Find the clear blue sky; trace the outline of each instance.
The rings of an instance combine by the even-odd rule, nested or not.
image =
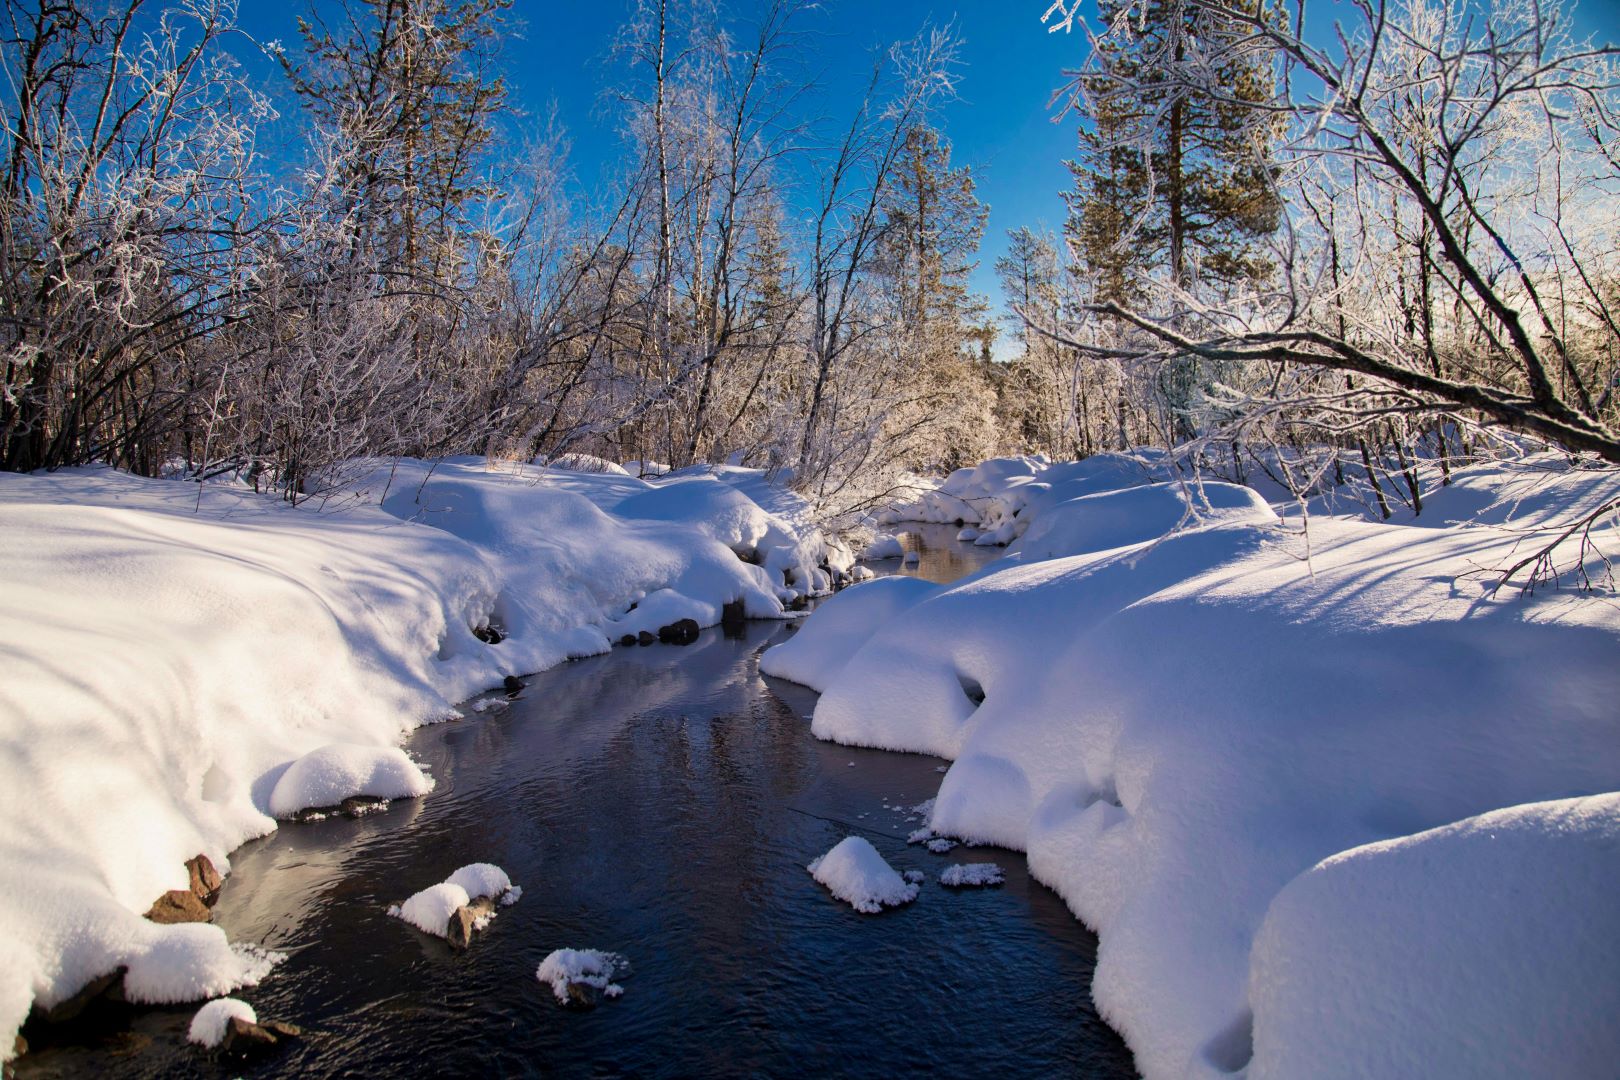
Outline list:
[[[990,206],[989,225],[974,282],[976,290],[999,302],[992,264],[1005,247],[1006,231],[1022,225],[1060,227],[1064,211],[1058,193],[1069,181],[1062,161],[1073,154],[1077,125],[1072,117],[1054,124],[1047,103],[1064,70],[1082,62],[1086,45],[1081,34],[1049,34],[1038,19],[1048,0],[826,0],[799,25],[809,32],[802,60],[824,94],[821,104],[831,116],[845,116],[870,66],[873,48],[913,35],[926,23],[955,23],[964,41],[959,100],[945,107],[939,123],[953,143],[955,161],[975,168],[981,199]],[[599,108],[599,95],[615,75],[608,52],[631,0],[516,0],[510,16],[519,25],[506,44],[506,64],[516,103],[538,121],[554,104],[573,141],[573,164],[581,183],[590,184],[617,155],[617,136]],[[294,17],[304,4],[242,0],[242,27],[259,40],[295,41]],[[1580,0],[1576,28],[1605,42],[1620,42],[1620,0]],[[1310,22],[1326,26],[1343,0],[1317,0]],[[732,0],[728,6],[745,15],[754,8],[751,0]]]

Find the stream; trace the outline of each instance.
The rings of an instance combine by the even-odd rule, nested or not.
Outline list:
[[[966,1075],[1006,1069],[1033,1076],[1134,1077],[1129,1050],[1096,1015],[1088,996],[1097,942],[1051,891],[1029,878],[1022,853],[962,846],[940,856],[904,840],[919,824],[909,808],[935,795],[945,763],[933,757],[840,747],[808,734],[815,693],[757,673],[759,652],[795,632],[789,623],[753,622],[739,638],[707,629],[694,645],[619,648],[533,676],[516,700],[489,694],[490,710],[414,732],[403,745],[438,781],[434,793],[361,818],[288,825],[236,851],[215,919],[233,940],[256,941],[288,955],[260,987],[238,993],[264,1017],[300,1024],[306,1037],[248,1065],[222,1061],[184,1042],[193,1006],[165,1010],[103,1006],[68,1044],[40,1046],[16,1063],[18,1076],[543,1076]],[[499,864],[524,891],[463,954],[385,914],[386,907],[478,860]],[[852,832],[866,836],[895,868],[928,874],[917,902],[873,917],[856,913],[812,880],[804,865]],[[545,954],[562,947],[617,951],[631,962],[622,997],[585,1011],[561,1008],[534,971]],[[1000,554],[956,542],[950,526],[906,526],[922,565],[876,564],[875,569],[949,582]],[[936,878],[951,862],[995,861],[1007,875],[1000,888],[948,890]]]

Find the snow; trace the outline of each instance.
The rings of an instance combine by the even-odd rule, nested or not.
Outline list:
[[[500,898],[514,888],[506,872],[499,867],[488,863],[475,863],[461,867],[447,879],[447,883],[461,887],[471,897]]]
[[[294,761],[276,782],[269,799],[269,812],[277,818],[288,818],[302,809],[333,807],[350,797],[365,795],[389,800],[426,795],[435,785],[405,753],[397,748],[344,744],[330,744],[311,751]]]
[[[749,617],[785,618],[784,600],[825,589],[854,562],[847,548],[815,532],[803,501],[774,487],[762,471],[735,468],[650,483],[611,469],[597,472],[460,458],[434,463],[404,460],[342,470],[359,478],[348,491],[296,508],[233,485],[142,479],[102,467],[0,477],[0,513],[8,540],[0,549],[0,813],[0,1056],[34,1002],[48,1007],[121,965],[157,1000],[197,1000],[248,985],[263,973],[261,960],[232,949],[220,929],[153,926],[141,916],[164,891],[188,887],[184,861],[202,852],[228,874],[230,852],[300,807],[331,805],[356,792],[391,797],[425,792],[432,783],[395,748],[414,726],[457,718],[456,704],[515,676],[609,649],[618,638],[689,616],[712,626],[726,603],[741,600]],[[498,626],[505,640],[491,646],[473,633]],[[708,516],[717,505],[731,508],[724,522]],[[190,982],[169,964],[195,966]]]
[[[398,907],[390,909],[390,913],[428,934],[442,938],[447,936],[449,922],[454,913],[472,901],[464,886],[447,881],[429,887],[414,894]]]
[[[1495,573],[1550,537],[1556,507],[1597,503],[1620,490],[1615,472],[1542,471],[1535,502],[1502,493],[1511,469],[1460,470],[1412,525],[1313,515],[1304,535],[1241,488],[1148,482],[1139,469],[1119,491],[1078,491],[1094,481],[1059,463],[1029,474],[1069,473],[1068,498],[1057,483],[1019,508],[1022,538],[1006,557],[969,578],[896,606],[853,652],[797,671],[821,691],[811,731],[839,743],[930,753],[952,760],[926,824],[935,833],[1026,851],[1032,875],[1052,886],[1101,940],[1092,995],[1150,1078],[1226,1073],[1243,1067],[1253,1028],[1254,1075],[1472,1075],[1481,1058],[1468,1046],[1480,1016],[1492,1029],[1481,1045],[1518,1047],[1483,1073],[1544,1072],[1522,1063],[1559,1038],[1548,1063],[1613,1062],[1612,1023],[1545,1024],[1548,1002],[1589,1001],[1609,1010],[1620,990],[1612,916],[1595,912],[1613,883],[1592,867],[1620,817],[1612,796],[1583,803],[1590,843],[1528,805],[1620,789],[1620,599],[1611,591],[1494,589]],[[814,655],[819,619],[839,619],[840,596],[813,613],[793,642],[766,653],[761,666],[788,672],[791,650]],[[1494,811],[1532,823],[1488,843],[1476,826],[1445,828]],[[1599,555],[1616,556],[1620,533],[1611,520],[1593,532]],[[1556,933],[1540,957],[1546,926],[1587,943],[1583,960]],[[1409,1025],[1401,1012],[1425,994],[1435,1003]],[[1346,965],[1363,986],[1352,994],[1337,971]]]
[[[488,863],[474,863],[459,868],[444,881],[415,893],[403,903],[390,908],[388,913],[433,936],[446,937],[450,921],[455,912],[481,897],[498,900],[501,906],[510,906],[522,896],[522,889],[512,884],[506,872],[499,867]]]
[[[874,537],[862,553],[861,558],[870,561],[899,558],[903,557],[905,551],[902,541],[898,535],[891,533],[880,533]]]
[[[619,954],[591,949],[576,949],[567,948],[556,950],[547,955],[537,969],[536,976],[540,982],[548,984],[559,1003],[566,1004],[570,1003],[569,984],[582,984],[600,991],[608,998],[617,998],[623,994],[622,986],[613,981],[624,976],[629,970],[628,962]]]
[[[785,642],[766,651],[760,659],[760,671],[821,690],[876,629],[899,612],[938,591],[938,586],[916,578],[892,576],[875,579],[843,590],[819,604],[813,619],[806,620],[798,632]]]
[[[1255,1013],[1251,1078],[1447,1075],[1459,1077],[1606,1076],[1620,1059],[1620,885],[1620,794],[1509,807],[1412,836],[1369,844],[1328,858],[1289,883],[1272,902],[1256,938],[1248,985]]]
[[[257,1023],[257,1016],[253,1008],[245,1002],[231,998],[220,998],[208,1002],[194,1015],[188,1030],[188,1041],[211,1049],[220,1047],[231,1019],[239,1018],[249,1023]]]
[[[969,863],[952,865],[940,874],[939,881],[942,886],[955,887],[991,886],[1002,884],[1005,879],[1003,871],[995,863]]]
[[[817,882],[827,887],[833,896],[848,903],[858,911],[869,914],[879,913],[884,906],[897,906],[916,900],[919,886],[904,879],[890,867],[868,840],[858,836],[849,836],[806,867]]]

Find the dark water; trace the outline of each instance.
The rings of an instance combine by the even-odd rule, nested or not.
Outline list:
[[[779,623],[754,623],[740,640],[707,630],[695,646],[620,649],[539,675],[509,708],[422,730],[405,745],[438,779],[435,793],[362,819],[289,826],[238,851],[216,917],[233,940],[258,941],[289,956],[261,987],[240,993],[262,1016],[301,1024],[308,1038],[246,1069],[184,1045],[192,1010],[105,1009],[77,1046],[43,1047],[21,1060],[18,1076],[592,1076],[975,1075],[1008,1069],[1035,1076],[1132,1077],[1130,1054],[1093,1012],[1088,995],[1096,942],[1011,851],[960,847],[943,856],[906,844],[908,808],[936,793],[939,759],[838,747],[809,737],[812,692],[758,675],[757,654],[793,631]],[[498,863],[525,892],[461,955],[384,913],[387,907],[474,860]],[[896,869],[928,873],[918,902],[875,917],[831,899],[803,866],[852,832],[867,836]],[[623,997],[588,1012],[562,1009],[533,973],[544,955],[559,947],[615,950],[632,962]],[[955,544],[951,527],[920,528],[924,577],[949,581],[997,553]],[[1003,888],[949,891],[936,882],[949,863],[994,860],[1008,875]]]

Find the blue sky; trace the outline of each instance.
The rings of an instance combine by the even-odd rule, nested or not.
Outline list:
[[[799,24],[807,32],[803,61],[822,91],[824,110],[833,117],[846,116],[876,47],[914,34],[926,23],[955,23],[963,39],[960,99],[945,107],[939,123],[953,143],[955,161],[975,167],[981,199],[990,206],[989,224],[974,281],[974,289],[998,301],[992,263],[1005,247],[1006,230],[1023,225],[1060,227],[1064,214],[1058,193],[1069,181],[1062,161],[1073,154],[1077,130],[1073,117],[1054,123],[1046,102],[1063,81],[1061,71],[1082,62],[1086,44],[1079,34],[1049,34],[1038,19],[1048,0],[825,0]],[[580,181],[588,185],[615,159],[617,136],[600,108],[600,94],[615,75],[608,51],[631,0],[517,0],[510,14],[519,27],[506,43],[506,64],[515,102],[538,122],[554,105],[573,142],[573,165]],[[242,27],[260,40],[295,40],[294,17],[303,4],[242,0]],[[1606,42],[1620,42],[1620,0],[1583,0],[1577,10],[1577,28]],[[1314,16],[1327,25],[1340,0],[1314,3]],[[747,0],[732,0],[731,8],[747,13],[753,7]]]

